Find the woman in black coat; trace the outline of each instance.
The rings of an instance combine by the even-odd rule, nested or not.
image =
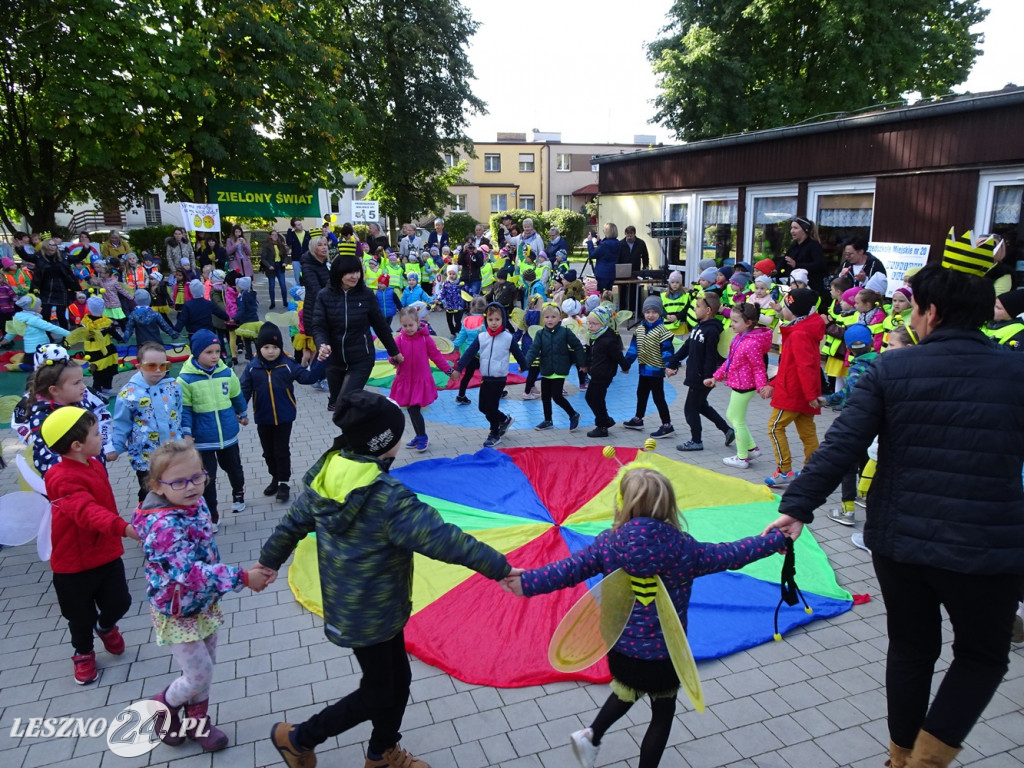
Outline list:
[[[82,249],[80,254],[67,260],[59,253],[55,241],[51,239],[45,242],[36,256],[31,287],[40,297],[42,318],[49,320],[52,312],[56,312],[56,323],[63,328],[68,329],[67,309],[73,298],[74,292],[82,289],[69,264],[85,259],[88,249]]]
[[[329,388],[329,410],[333,410],[338,397],[347,392],[364,388],[371,374],[376,354],[373,337],[374,332],[394,362],[401,363],[403,359],[397,348],[390,328],[380,309],[376,296],[365,284],[361,262],[355,256],[343,255],[334,260],[330,270],[330,286],[317,293],[312,314],[312,336],[319,350],[319,359],[328,361],[326,376]]]
[[[826,268],[823,250],[813,221],[797,216],[792,221],[790,230],[793,241],[784,255],[776,262],[780,275],[787,276],[796,268],[807,269],[809,276],[809,287],[822,297],[828,292],[825,287]]]

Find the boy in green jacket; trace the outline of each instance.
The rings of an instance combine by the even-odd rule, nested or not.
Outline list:
[[[430,768],[399,747],[400,729],[409,694],[411,672],[404,641],[404,627],[410,618],[414,552],[442,561],[468,567],[499,581],[511,572],[505,556],[444,521],[439,514],[387,472],[397,452],[405,423],[404,413],[394,402],[378,394],[358,389],[339,399],[333,421],[343,430],[333,447],[308,471],[304,481],[309,490],[298,499],[264,545],[258,563],[275,574],[302,538],[315,531],[324,611],[325,633],[333,643],[352,648],[363,675],[359,688],[301,724],[275,723],[270,738],[286,763],[292,768],[315,765],[314,747],[368,719],[373,726],[364,768]]]

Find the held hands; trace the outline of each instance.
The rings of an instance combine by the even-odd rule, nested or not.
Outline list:
[[[105,454],[105,460],[109,463],[116,461],[119,455],[117,451],[112,451]]]
[[[248,586],[255,592],[260,592],[275,581],[277,576],[277,572],[257,563],[247,571]]]
[[[404,362],[404,357],[401,353],[397,353],[393,358],[391,358],[394,362],[394,364],[399,365]]]
[[[244,416],[237,416],[239,424],[243,426],[247,426],[249,422],[249,421],[248,417]]]
[[[137,541],[141,541],[141,538],[137,532],[131,524],[127,523],[125,527],[124,537]]]
[[[507,576],[501,580],[500,584],[504,592],[516,595],[518,597],[524,597],[522,589],[521,575],[525,572],[523,569],[512,568]]]
[[[805,524],[788,515],[783,514],[765,528],[761,535],[768,535],[773,529],[777,529],[789,538],[794,541],[799,537]]]
[[[758,390],[758,394],[762,399],[767,400],[771,399],[773,395],[774,389],[772,385],[767,384]]]
[[[666,378],[670,378],[674,376],[678,373],[678,369],[666,368],[665,372]]]
[[[708,377],[703,382],[704,386],[710,389],[716,387],[716,380],[712,377]]]
[[[823,408],[827,406],[828,402],[826,398],[822,397],[818,397],[809,401],[809,405],[813,408]]]
[[[318,361],[325,361],[332,354],[332,350],[330,345],[324,344],[319,349],[317,357]]]

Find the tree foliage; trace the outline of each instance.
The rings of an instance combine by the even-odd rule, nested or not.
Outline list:
[[[0,39],[5,50],[0,60],[0,197],[3,201],[0,219],[10,229],[14,228],[8,210],[23,216],[34,231],[53,230],[56,211],[68,201],[92,198],[98,201],[139,200],[158,174],[160,160],[148,143],[150,130],[139,94],[154,75],[146,50],[151,38],[142,25],[138,7],[113,0],[52,0],[44,4],[33,0],[8,0]]]
[[[441,210],[451,201],[448,187],[460,182],[466,166],[445,167],[443,154],[468,154],[472,144],[463,129],[469,114],[485,112],[485,104],[470,91],[474,72],[465,51],[477,25],[457,0],[363,0],[344,4],[341,14],[343,28],[361,30],[349,53],[360,76],[351,83],[355,88],[354,101],[358,103],[365,119],[350,135],[345,168],[365,177],[373,185],[368,197],[380,201],[382,211],[402,222],[413,221],[423,213]]]
[[[906,93],[919,92],[925,97],[943,95],[965,80],[977,56],[981,35],[969,31],[989,13],[975,0],[815,0],[675,0],[664,36],[650,45],[648,52],[661,86],[655,119],[686,141],[792,124],[820,115],[851,112],[872,105],[900,101]]]

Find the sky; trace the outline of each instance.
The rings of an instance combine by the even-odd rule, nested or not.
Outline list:
[[[635,0],[627,5],[620,0],[519,0],[511,5],[490,0],[460,0],[481,26],[471,40],[470,55],[477,79],[473,84],[474,92],[487,103],[489,115],[470,117],[468,135],[475,141],[495,141],[497,131],[526,133],[529,140],[533,130],[562,133],[562,141],[584,143],[630,143],[637,134],[655,135],[657,142],[672,142],[672,136],[661,126],[647,123],[654,113],[653,100],[658,92],[655,77],[646,56],[646,45],[659,37],[673,0]],[[1024,86],[1024,57],[1020,57],[1020,31],[1024,26],[1024,3],[1019,0],[985,0],[980,4],[991,11],[987,19],[974,30],[985,34],[983,50],[967,80],[956,92],[998,90],[1009,82]]]

